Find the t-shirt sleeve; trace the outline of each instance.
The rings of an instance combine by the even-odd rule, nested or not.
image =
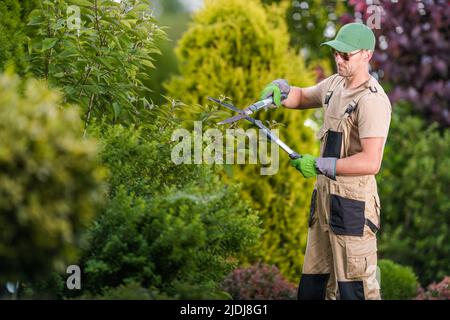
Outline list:
[[[390,103],[383,98],[374,96],[376,97],[370,97],[366,99],[361,99],[361,100],[358,106],[359,111],[358,116],[359,138],[379,137],[387,138],[390,124],[391,116],[391,107]]]

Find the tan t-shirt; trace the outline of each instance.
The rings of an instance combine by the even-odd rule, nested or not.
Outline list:
[[[350,155],[362,151],[360,139],[371,137],[382,137],[387,138],[388,134],[391,117],[391,104],[385,92],[376,79],[372,77],[366,82],[355,88],[349,90],[345,88],[345,81],[343,77],[336,74],[325,79],[313,87],[311,92],[316,103],[324,108],[325,116],[341,118],[351,102],[358,99],[357,108],[351,115],[354,125],[351,130],[350,135]],[[324,104],[326,95],[331,89],[333,93],[329,101],[328,105]],[[372,92],[369,88],[371,87],[374,92]]]

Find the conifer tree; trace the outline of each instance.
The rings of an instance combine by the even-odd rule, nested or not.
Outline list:
[[[207,104],[207,96],[227,95],[240,109],[259,99],[260,92],[266,84],[278,78],[285,78],[294,86],[309,86],[314,84],[314,75],[304,64],[302,57],[295,54],[289,48],[289,33],[284,20],[286,7],[273,5],[265,7],[257,0],[219,0],[206,2],[205,7],[194,16],[193,22],[180,41],[177,51],[180,62],[181,75],[172,79],[167,85],[170,96],[181,99],[186,104]],[[307,233],[307,216],[309,211],[310,197],[313,186],[313,180],[305,180],[288,163],[289,157],[280,150],[279,169],[275,175],[260,175],[261,165],[234,165],[230,182],[242,184],[242,197],[251,201],[254,207],[260,211],[265,232],[258,246],[259,253],[249,257],[249,261],[260,259],[266,263],[275,264],[283,274],[293,281],[297,281],[300,275]],[[281,139],[298,152],[317,154],[318,150],[313,130],[304,124],[313,112],[281,109],[261,111],[255,116],[263,120],[274,120],[285,125],[279,129]],[[197,109],[190,109],[190,117],[194,119],[199,115],[194,114]],[[239,128],[247,125],[243,122],[239,122]]]

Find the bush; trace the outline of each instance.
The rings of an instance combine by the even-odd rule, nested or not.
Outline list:
[[[134,282],[120,285],[118,287],[107,289],[100,295],[85,294],[77,299],[114,300],[169,300],[174,298],[164,293],[161,293],[158,289],[154,288],[147,289],[141,286],[141,284]],[[230,297],[227,293],[221,292],[212,293],[209,286],[184,283],[177,282],[179,283],[174,283],[174,289],[177,293],[177,297],[184,297],[190,299],[229,299]]]
[[[70,296],[77,292],[70,290],[67,287],[66,282],[68,275],[65,271],[60,273],[56,272],[53,272],[49,274],[43,274],[38,278],[31,282],[22,283],[21,287],[18,291],[18,298],[25,300],[40,300],[59,299],[63,299],[65,295]]]
[[[233,271],[224,281],[222,286],[224,290],[230,293],[234,300],[293,300],[297,298],[297,290],[296,286],[286,281],[275,266],[271,266],[259,263],[247,268],[240,268]]]
[[[378,184],[382,201],[382,230],[380,240],[380,251],[385,258],[393,259],[399,263],[411,266],[417,274],[422,285],[430,283],[434,279],[439,279],[450,273],[450,265],[448,257],[450,250],[450,201],[448,194],[448,187],[450,183],[450,130],[439,131],[435,125],[427,126],[421,118],[410,115],[410,111],[407,105],[397,105],[394,109],[391,127],[385,150],[382,170],[377,177]]]
[[[418,285],[417,278],[412,269],[409,267],[399,265],[390,260],[383,259],[378,262],[378,265],[381,271],[381,295],[383,300],[408,300],[413,298],[417,291]]]
[[[450,277],[448,276],[447,276],[439,283],[434,282],[428,286],[426,292],[421,286],[418,291],[419,293],[415,299],[416,300],[450,300]]]
[[[170,128],[165,131],[156,126],[156,133],[150,128],[125,128],[117,125],[106,129],[101,135],[104,147],[102,156],[111,173],[110,203],[88,231],[81,264],[84,271],[84,289],[95,295],[102,295],[106,291],[126,283],[136,283],[145,288],[153,288],[171,298],[200,299],[221,297],[217,284],[237,265],[236,256],[245,252],[249,246],[254,245],[260,232],[256,214],[239,198],[238,187],[224,185],[213,170],[207,166],[189,165],[178,166],[171,162]],[[158,135],[150,140],[146,134],[154,134]]]
[[[157,290],[151,290],[141,287],[140,283],[130,282],[132,283],[123,284],[115,288],[111,288],[107,290],[101,295],[96,295],[86,294],[78,298],[80,299],[99,300],[152,300],[157,298],[159,294]]]
[[[17,77],[5,74],[0,77],[0,239],[0,280],[28,279],[47,274],[54,270],[65,271],[66,261],[75,259],[80,232],[92,219],[104,195],[103,179],[106,171],[100,166],[98,156],[98,146],[95,140],[82,137],[82,124],[77,110],[61,105],[61,97],[57,92],[49,90],[44,82],[33,81],[21,82]]]

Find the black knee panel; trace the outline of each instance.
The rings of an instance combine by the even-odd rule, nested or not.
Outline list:
[[[363,281],[351,281],[349,282],[338,282],[339,293],[340,295],[340,300],[365,300]]]
[[[303,274],[301,278],[298,290],[298,300],[325,300],[326,292],[327,285],[330,274]]]

